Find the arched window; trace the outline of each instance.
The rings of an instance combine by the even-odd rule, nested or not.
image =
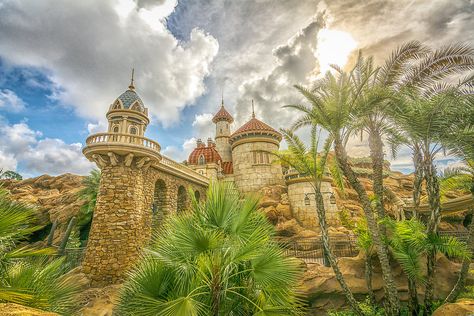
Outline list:
[[[113,128],[113,132],[116,133],[120,132],[119,131],[119,127],[118,126],[114,126]]]
[[[179,186],[177,194],[177,212],[179,213],[185,211],[187,206],[187,194],[186,190],[183,186]]]
[[[136,127],[135,126],[131,126],[130,129],[130,134],[135,135],[139,132],[138,131]]]
[[[206,163],[204,155],[201,154],[198,159],[198,164],[200,165],[204,165]]]

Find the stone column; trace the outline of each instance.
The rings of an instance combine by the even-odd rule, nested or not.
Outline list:
[[[115,165],[109,164],[102,167],[102,173],[99,190],[86,252],[83,262],[83,272],[89,276],[93,286],[117,283],[122,281],[126,272],[135,264],[144,245],[150,237],[152,212],[151,208],[153,188],[150,187],[152,182],[147,178],[148,172],[145,168],[140,168],[134,163],[128,165],[120,163]]]

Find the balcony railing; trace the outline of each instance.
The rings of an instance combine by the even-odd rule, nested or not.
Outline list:
[[[138,146],[142,146],[159,152],[161,148],[158,143],[150,139],[141,136],[129,134],[117,133],[98,133],[89,136],[86,140],[86,145],[103,144],[107,143],[120,144],[128,144]]]
[[[200,174],[194,170],[167,157],[162,155],[161,164],[165,165],[174,169],[176,169],[189,175],[193,175],[194,177],[199,179],[205,182],[209,182],[209,178],[205,176]]]

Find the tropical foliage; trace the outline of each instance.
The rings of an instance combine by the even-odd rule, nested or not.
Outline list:
[[[5,190],[0,189],[0,302],[11,302],[44,310],[67,314],[71,312],[76,305],[75,297],[82,286],[75,277],[67,275],[67,267],[64,263],[64,258],[54,259],[48,256],[55,254],[55,250],[50,248],[37,249],[27,245],[21,245],[31,233],[42,227],[33,225],[36,221],[34,209],[22,203],[12,201]]]
[[[209,186],[206,200],[198,203],[191,194],[193,205],[190,211],[171,217],[165,224],[160,234],[146,252],[144,256],[125,284],[118,305],[118,315],[297,315],[302,313],[301,303],[296,294],[296,285],[301,272],[297,262],[284,256],[281,249],[272,241],[273,229],[264,216],[257,209],[258,199],[254,197],[241,200],[239,196],[228,193],[234,191],[228,184],[214,183]]]

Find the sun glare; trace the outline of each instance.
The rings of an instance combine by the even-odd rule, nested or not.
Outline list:
[[[316,55],[319,61],[321,73],[327,72],[330,68],[330,64],[335,64],[341,67],[345,65],[351,52],[357,47],[357,43],[351,35],[346,32],[328,29],[322,29],[318,34],[317,42],[318,41],[317,51]]]

